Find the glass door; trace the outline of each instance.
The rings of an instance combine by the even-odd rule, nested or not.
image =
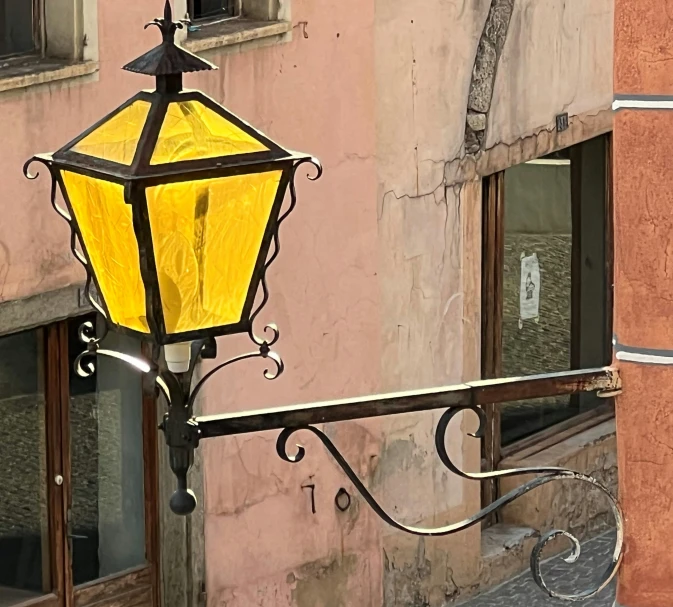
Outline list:
[[[27,603],[47,607],[104,607],[131,603],[135,607],[158,606],[158,539],[156,407],[153,390],[144,390],[143,377],[118,361],[101,357],[95,361],[96,371],[88,378],[80,378],[73,370],[74,359],[86,346],[79,341],[77,331],[84,320],[96,321],[93,316],[0,338],[0,607],[18,607]],[[112,334],[105,338],[105,347],[140,355],[140,344],[132,339]]]
[[[58,559],[59,547],[56,531],[60,523],[62,512],[60,505],[62,478],[60,474],[58,449],[52,449],[56,419],[47,404],[48,394],[47,348],[46,333],[42,328],[0,338],[0,468],[0,485],[2,492],[0,503],[0,607],[11,607],[29,601],[51,606],[62,605],[63,581],[59,575]]]
[[[143,407],[143,376],[120,361],[104,357],[95,359],[95,371],[84,379],[74,372],[75,359],[85,346],[79,339],[78,331],[85,320],[96,321],[93,317],[70,320],[65,328],[68,370],[67,426],[70,471],[66,523],[75,607],[82,607],[95,603],[99,607],[108,604],[132,604],[136,607],[150,607],[154,604],[156,567],[152,564],[152,550],[147,548],[150,534],[146,533],[146,467],[144,463],[144,440],[147,418],[146,413],[153,417],[151,427],[156,429],[156,419],[152,406],[147,412]],[[141,356],[140,341],[110,332],[103,341],[102,347]],[[154,516],[148,520],[150,524],[158,524]]]

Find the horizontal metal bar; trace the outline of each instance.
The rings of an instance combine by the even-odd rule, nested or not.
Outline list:
[[[621,384],[617,368],[599,368],[549,374],[478,381],[438,388],[314,403],[262,410],[196,418],[201,438],[206,438],[296,427],[398,414],[433,410],[459,406],[498,404],[514,401],[587,392],[595,392],[619,389]]]

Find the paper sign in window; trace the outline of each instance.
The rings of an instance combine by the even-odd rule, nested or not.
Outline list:
[[[519,326],[522,327],[524,320],[537,320],[539,317],[539,306],[541,281],[539,261],[536,253],[528,256],[521,254],[520,311]]]

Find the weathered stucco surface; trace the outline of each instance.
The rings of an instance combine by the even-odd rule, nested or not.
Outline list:
[[[504,509],[502,515],[502,523],[531,527],[541,532],[557,529],[565,529],[580,539],[593,536],[615,524],[608,501],[600,491],[590,488],[584,483],[568,481],[547,484],[524,496]],[[557,466],[581,472],[596,479],[617,496],[617,464],[615,422],[611,420],[580,433],[544,450],[524,458],[511,457],[502,461],[500,469],[534,466]],[[531,476],[516,477],[501,480],[501,492],[505,493],[525,483]],[[561,541],[549,547],[563,549],[567,548]]]
[[[670,161],[673,145],[670,137],[673,115],[670,110],[622,110],[616,114],[614,140],[615,212],[615,330],[619,343],[638,348],[670,350],[673,346],[673,328],[670,322],[673,298],[670,263],[673,227]],[[623,394],[617,398],[617,413],[620,495],[625,518],[625,553],[619,579],[618,602],[626,607],[667,607],[673,603],[673,556],[668,539],[673,528],[671,485],[673,474],[673,419],[669,410],[673,388],[671,367],[623,361],[620,365],[624,386]],[[670,27],[670,6],[648,0],[636,4],[616,0],[615,92],[630,96],[671,94],[673,83],[670,72],[672,33]]]
[[[292,39],[206,53],[221,70],[187,79],[283,144],[319,156],[326,170],[320,182],[298,181],[300,204],[281,231],[282,253],[268,276],[272,298],[260,321],[278,323],[286,372],[276,383],[263,380],[263,362],[246,363],[215,378],[200,405],[204,414],[454,383],[480,377],[481,176],[610,129],[611,14],[608,1],[413,0],[402,2],[344,0],[330,4],[291,0]],[[275,433],[207,441],[202,448],[204,522],[193,521],[195,536],[205,532],[205,581],[197,568],[193,584],[205,583],[209,607],[370,607],[419,604],[438,606],[477,587],[480,568],[480,526],[453,538],[419,540],[382,527],[317,441],[306,435],[307,457],[295,467],[275,457]],[[20,174],[21,163],[33,153],[57,148],[142,87],[152,86],[147,79],[121,72],[118,68],[156,42],[156,32],[139,33],[161,7],[126,0],[99,4],[101,70],[95,77],[0,95],[0,130],[4,133],[2,198],[7,221],[0,223],[0,301],[81,283],[82,271],[70,257],[67,228],[49,208],[47,179],[27,184]],[[429,414],[329,426],[329,435],[393,515],[408,523],[437,525],[469,516],[479,509],[479,485],[452,478],[439,464],[432,442],[437,415]],[[454,461],[470,470],[479,469],[479,441],[464,438],[474,420],[464,420],[448,431]],[[246,337],[220,340],[221,359],[252,349]],[[466,123],[485,129],[476,154],[466,151]],[[554,116],[565,109],[571,113],[571,129],[559,135],[552,130]],[[350,508],[341,513],[333,500],[342,487],[354,497]],[[577,69],[580,56],[596,67]],[[485,117],[468,119],[468,106]],[[120,32],[134,32],[119,44]]]
[[[507,38],[503,48],[496,76],[492,103],[488,118],[485,146],[489,148],[500,142],[507,143],[528,135],[537,128],[553,124],[556,115],[567,112],[571,117],[610,108],[612,95],[613,0],[565,0],[517,0],[514,5]]]

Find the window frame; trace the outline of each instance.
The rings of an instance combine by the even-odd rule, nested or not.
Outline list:
[[[485,177],[482,181],[482,338],[482,379],[496,379],[502,377],[502,326],[504,299],[503,285],[504,271],[505,218],[504,181],[505,170]],[[606,403],[503,447],[501,435],[501,409],[495,405],[483,406],[487,419],[482,446],[482,470],[497,470],[500,461],[506,457],[543,444],[551,445],[614,416],[614,399],[606,399]],[[614,264],[612,165],[612,137],[610,133],[601,136],[605,142],[605,211],[604,218],[606,287],[605,291],[606,321],[604,332],[608,344],[612,337],[613,286]],[[579,337],[579,290],[576,286],[581,265],[579,239],[573,238],[571,261],[571,368],[577,369]],[[572,234],[577,234],[580,202],[579,188],[580,169],[571,173]],[[482,499],[485,506],[500,497],[497,480],[486,480],[482,487]],[[570,147],[571,165],[579,152],[579,145],[586,142],[577,142]],[[522,394],[512,394],[512,402],[523,398]],[[487,524],[495,522],[492,518]]]
[[[50,582],[52,591],[24,602],[17,603],[12,607],[86,607],[94,604],[98,607],[116,606],[121,601],[134,600],[138,607],[159,607],[160,600],[159,477],[157,411],[157,394],[154,386],[144,377],[142,387],[142,417],[145,538],[145,561],[143,565],[74,587],[72,576],[72,547],[68,537],[68,512],[72,504],[72,490],[70,442],[70,372],[68,345],[68,323],[80,321],[82,317],[72,317],[65,320],[32,329],[40,331],[43,342],[43,365],[45,408],[46,482]],[[63,478],[61,485],[54,482],[58,475]],[[147,346],[143,344],[143,354],[148,355]]]
[[[3,54],[0,54],[0,60],[5,60],[37,55],[38,57],[45,57],[46,38],[45,23],[45,9],[44,0],[30,0],[32,7],[32,35],[33,45],[30,50]]]

